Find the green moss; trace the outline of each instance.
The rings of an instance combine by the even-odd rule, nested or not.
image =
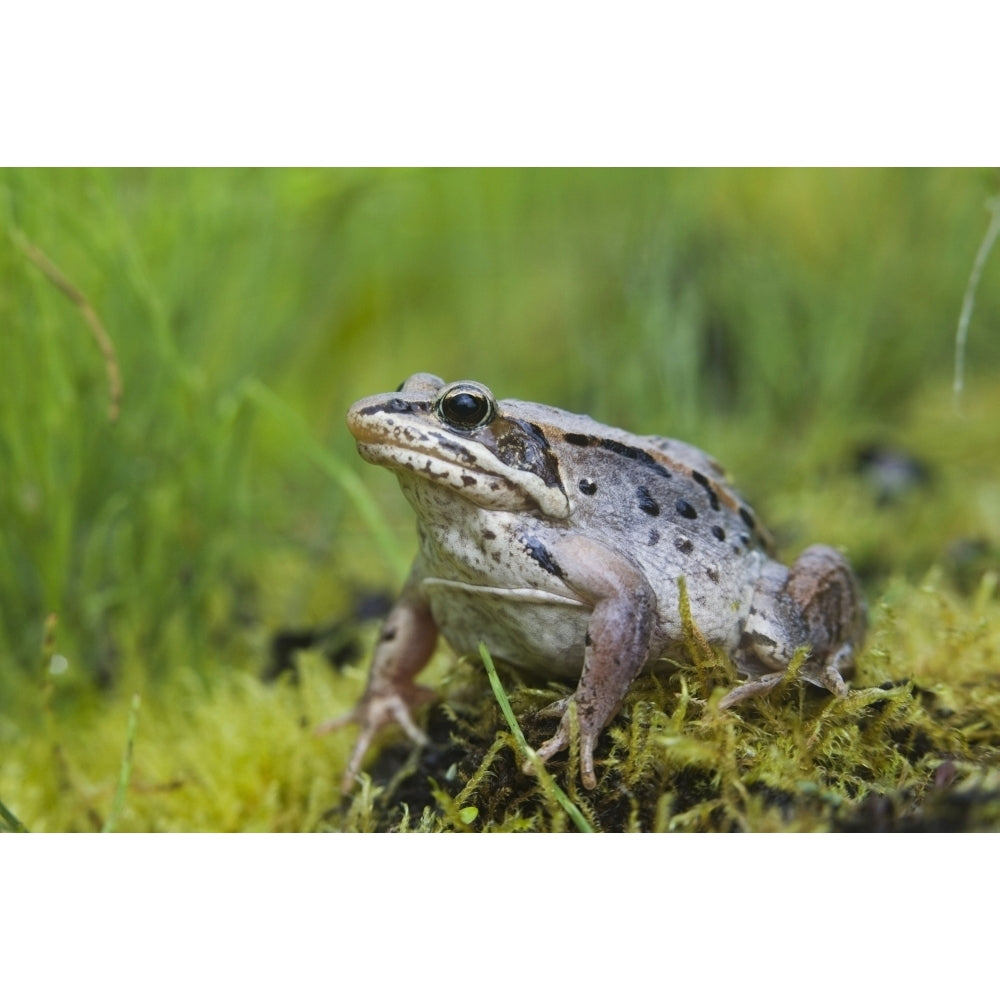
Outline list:
[[[737,680],[733,668],[719,657],[703,658],[700,665],[676,664],[640,678],[600,744],[600,785],[591,793],[579,787],[572,758],[563,754],[547,767],[595,828],[605,830],[736,831],[897,829],[902,830],[1000,829],[1000,674],[1000,612],[995,577],[986,578],[973,600],[947,590],[936,573],[919,585],[894,582],[873,611],[872,632],[848,697],[838,700],[791,677],[768,697],[719,712],[718,699]],[[514,741],[496,730],[497,719],[481,686],[476,698],[453,709],[452,739],[463,749],[450,792],[435,787],[436,828],[458,830],[567,829],[567,823],[545,782],[523,774]],[[551,700],[551,693],[521,686],[513,695],[531,744],[551,734],[529,711]],[[402,806],[398,798],[382,803],[383,827]],[[471,697],[467,683],[456,699]],[[475,807],[474,822],[461,809]]]
[[[973,596],[958,594],[937,571],[917,585],[895,579],[872,609],[872,629],[848,698],[839,700],[792,678],[766,697],[723,713],[716,704],[737,678],[724,657],[667,665],[638,679],[598,747],[598,789],[586,792],[577,781],[575,758],[562,754],[548,764],[548,782],[522,771],[523,753],[506,727],[481,666],[438,657],[443,702],[427,717],[432,746],[422,752],[407,746],[401,734],[386,734],[359,789],[344,798],[337,791],[352,733],[320,740],[311,733],[316,721],[349,705],[361,690],[363,669],[338,678],[314,653],[298,656],[298,684],[288,679],[271,686],[240,672],[207,684],[192,674],[143,694],[127,796],[116,808],[115,799],[130,723],[130,699],[124,695],[82,710],[69,704],[3,723],[7,752],[0,767],[0,801],[31,830],[99,830],[113,817],[118,830],[567,830],[575,827],[550,785],[554,780],[597,830],[1000,830],[1000,603],[995,575],[986,576]],[[552,700],[554,690],[526,686],[507,677],[514,711],[535,747],[552,733],[553,720],[535,719],[532,712]]]

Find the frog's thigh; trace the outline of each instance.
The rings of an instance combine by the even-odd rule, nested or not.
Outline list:
[[[585,639],[585,659],[575,697],[582,735],[596,737],[617,710],[631,682],[641,670],[647,658],[656,612],[655,594],[641,570],[631,561],[599,543],[582,536],[557,541],[550,549],[565,583],[593,608]]]
[[[845,642],[859,645],[863,639],[865,624],[864,604],[855,577],[843,555],[829,546],[813,545],[803,551],[790,568],[785,591],[799,609],[806,629],[814,647],[823,647],[824,651],[832,651]]]

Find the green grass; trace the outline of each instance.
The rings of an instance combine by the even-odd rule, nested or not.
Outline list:
[[[437,721],[467,753],[436,772],[390,735],[374,784],[345,802],[337,790],[351,734],[315,739],[311,724],[350,706],[362,686],[373,627],[357,626],[360,650],[340,673],[311,651],[297,656],[297,680],[259,681],[278,631],[348,619],[358,592],[397,587],[416,545],[411,515],[389,475],[361,464],[342,422],[349,403],[420,370],[483,380],[500,394],[551,402],[633,430],[688,438],[721,458],[777,536],[786,556],[816,540],[843,546],[862,573],[875,624],[855,687],[900,684],[844,705],[801,698],[793,684],[769,707],[724,722],[712,715],[712,686],[727,683],[723,664],[705,676],[678,670],[640,685],[600,749],[642,794],[630,805],[577,795],[577,805],[598,828],[822,828],[860,824],[876,793],[915,825],[946,761],[950,788],[976,788],[965,825],[993,827],[999,721],[995,695],[1000,488],[996,401],[1000,387],[1000,259],[987,258],[968,330],[968,386],[958,414],[950,394],[955,329],[998,175],[971,171],[513,171],[1,170],[0,175],[0,737],[0,825],[40,830],[549,828],[564,811],[517,769],[484,675],[440,650],[433,669],[457,708]],[[853,465],[858,448],[887,443],[923,461],[930,476],[885,505]],[[870,761],[847,760],[828,743],[865,730]],[[492,767],[508,772],[512,799],[483,796]],[[520,719],[533,694],[504,680]],[[904,729],[923,751],[887,752]],[[120,413],[113,419],[115,373],[122,381]]]

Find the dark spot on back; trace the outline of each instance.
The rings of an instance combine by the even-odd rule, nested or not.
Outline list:
[[[493,540],[496,538],[496,534],[491,530],[487,529],[483,531],[483,537],[488,540]]]
[[[711,531],[715,538],[720,541],[725,541],[726,535],[724,530],[721,526],[717,525],[712,525]]]
[[[709,568],[706,570],[708,578],[714,583],[719,583],[719,574],[717,570],[713,568]]]
[[[597,490],[597,483],[587,477],[579,481],[578,486],[580,491],[587,496],[593,496]]]
[[[537,539],[529,538],[524,540],[525,547],[528,553],[544,570],[552,575],[562,578],[564,574],[561,568],[552,556],[548,549]]]
[[[652,455],[642,449],[637,448],[609,438],[598,438],[588,435],[571,432],[564,434],[564,439],[567,443],[577,446],[598,446],[605,450],[639,463],[653,473],[664,478],[671,478],[671,472],[657,461]]]
[[[752,531],[755,527],[755,522],[753,516],[747,508],[743,506],[740,506],[739,511],[739,515],[747,527]]]
[[[675,536],[674,543],[675,547],[683,554],[687,555],[691,553],[694,547],[692,542],[684,536]]]
[[[692,470],[691,475],[694,481],[700,485],[705,491],[708,497],[711,508],[716,511],[720,510],[720,505],[718,497],[707,477],[698,470]]]
[[[664,478],[671,478],[671,473],[652,456],[648,452],[609,438],[602,438],[599,443],[602,448],[624,457],[635,461],[656,474]]]
[[[655,529],[651,529],[649,533],[648,544],[651,546],[656,545],[660,539],[660,533]]]
[[[675,501],[675,508],[678,514],[687,519],[694,519],[698,516],[695,508],[690,503],[680,498]]]
[[[469,475],[462,475],[462,481],[463,485],[468,486],[472,486],[476,485],[477,481],[476,477]]]
[[[645,486],[640,485],[636,491],[639,509],[646,514],[654,517],[660,515],[660,509],[659,505],[649,492]]]

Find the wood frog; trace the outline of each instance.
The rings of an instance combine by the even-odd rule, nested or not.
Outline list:
[[[361,728],[344,780],[348,789],[376,732],[396,722],[416,742],[424,739],[411,714],[433,694],[414,682],[442,634],[458,654],[473,654],[484,640],[494,657],[538,674],[577,681],[575,693],[544,710],[560,718],[555,734],[537,750],[543,761],[569,746],[569,702],[575,703],[579,725],[581,778],[586,788],[596,787],[595,744],[641,669],[663,656],[684,656],[678,580],[684,578],[693,622],[706,640],[728,652],[747,681],[721,699],[724,708],[769,690],[781,679],[798,647],[811,647],[800,676],[841,696],[865,631],[865,611],[856,580],[844,556],[830,546],[811,545],[788,567],[775,560],[768,535],[712,457],[691,445],[665,437],[636,435],[551,406],[511,399],[498,401],[486,386],[474,381],[445,382],[431,374],[415,374],[392,393],[367,397],[352,406],[346,419],[364,460],[393,470],[418,519],[419,552],[406,582],[379,635],[366,692],[353,711],[320,727],[323,731],[356,722]]]

